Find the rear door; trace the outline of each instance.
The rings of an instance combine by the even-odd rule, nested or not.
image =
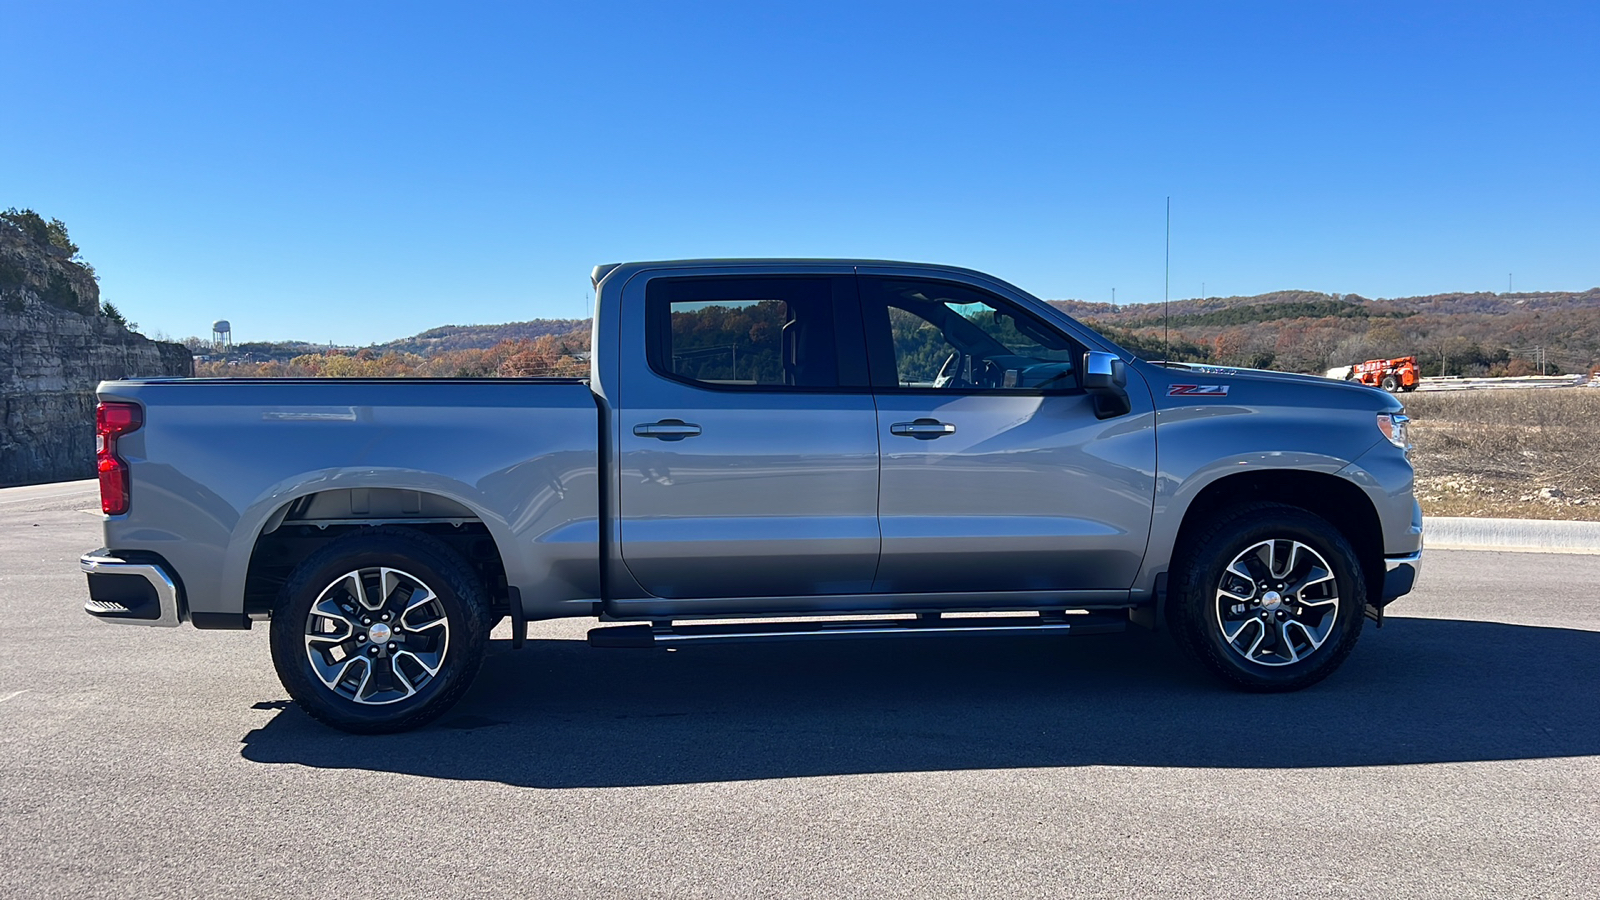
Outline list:
[[[881,448],[880,520],[883,542],[875,592],[1119,591],[1130,588],[1147,546],[1154,492],[1155,444],[1152,403],[1143,385],[1129,385],[1133,411],[1107,420],[1097,419],[1091,399],[1080,387],[1078,370],[1085,346],[1022,302],[970,284],[863,269],[859,283],[875,382]]]
[[[629,573],[653,597],[676,599],[801,596],[868,592],[880,553],[877,517],[878,441],[853,276],[844,268],[783,275],[659,271],[637,274],[624,290],[622,359],[647,359],[621,385],[618,459],[620,554]]]

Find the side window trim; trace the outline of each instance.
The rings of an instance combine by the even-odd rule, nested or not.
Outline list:
[[[839,391],[870,392],[872,388],[868,344],[862,318],[859,278],[853,274],[832,276],[835,342],[839,369]]]

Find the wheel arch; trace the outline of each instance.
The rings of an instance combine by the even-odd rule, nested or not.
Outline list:
[[[1300,470],[1274,469],[1239,473],[1218,478],[1200,490],[1185,510],[1174,544],[1174,555],[1180,553],[1201,523],[1227,508],[1249,502],[1275,502],[1299,508],[1325,519],[1349,541],[1360,563],[1369,598],[1381,596],[1384,582],[1383,535],[1380,517],[1371,500],[1358,485],[1338,475]]]
[[[283,582],[298,563],[341,536],[366,528],[389,526],[412,528],[444,541],[478,572],[494,609],[504,609],[508,602],[508,572],[516,572],[518,563],[505,555],[510,543],[507,526],[465,492],[437,484],[422,485],[402,479],[385,479],[370,470],[357,479],[341,478],[331,484],[325,479],[310,480],[286,491],[269,493],[269,498],[255,505],[246,516],[252,524],[229,551],[227,584],[246,615],[257,619],[269,611]]]

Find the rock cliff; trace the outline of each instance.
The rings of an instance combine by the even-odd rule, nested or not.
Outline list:
[[[100,380],[145,376],[187,376],[193,373],[192,355],[182,345],[149,340],[101,313],[99,290],[91,270],[72,259],[72,251],[37,239],[9,221],[0,221],[0,486],[94,477],[94,388]]]

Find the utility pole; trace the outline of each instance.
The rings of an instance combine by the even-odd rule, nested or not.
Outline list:
[[[1163,301],[1163,363],[1167,362],[1170,358],[1169,326],[1170,320],[1168,309],[1168,304],[1170,289],[1170,245],[1171,199],[1169,195],[1166,199],[1165,258],[1165,267]]]
[[[1116,306],[1116,289],[1114,286],[1111,290],[1111,298],[1114,309]]]

